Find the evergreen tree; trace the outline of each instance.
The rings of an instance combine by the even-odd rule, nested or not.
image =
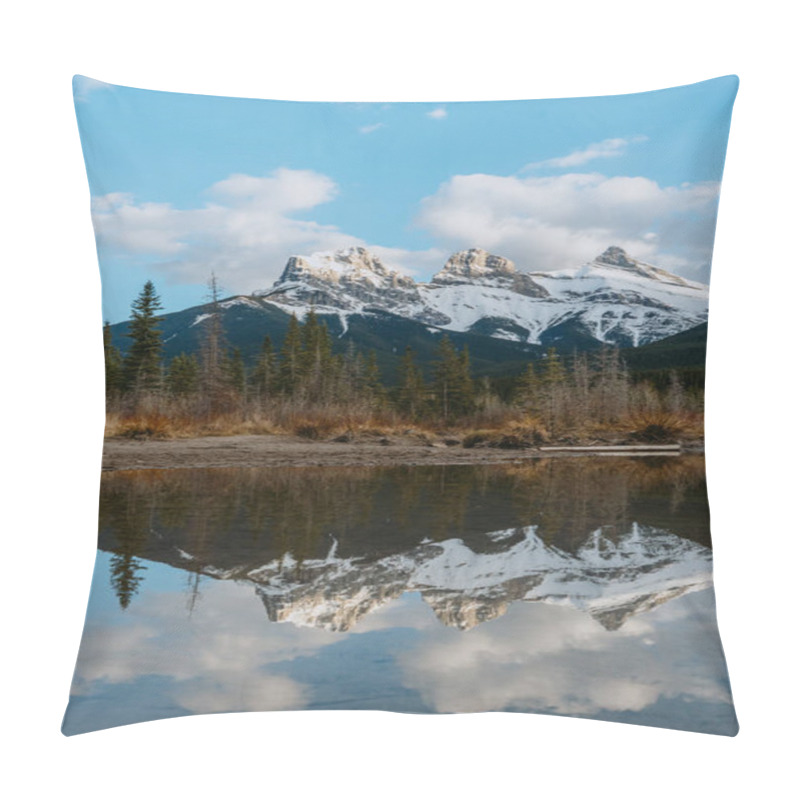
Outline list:
[[[425,387],[422,373],[415,363],[413,349],[408,345],[401,360],[400,371],[400,385],[397,400],[398,411],[414,419],[418,418],[423,408],[425,397]]]
[[[110,324],[107,320],[103,328],[103,337],[105,372],[105,381],[106,399],[108,401],[117,396],[123,387],[123,360],[119,350],[112,344],[112,334]]]
[[[292,397],[299,388],[300,372],[300,361],[302,349],[300,324],[293,313],[290,318],[286,334],[280,352],[279,384],[282,392],[288,396]]]
[[[459,356],[459,363],[458,380],[456,388],[456,392],[459,414],[468,414],[473,412],[475,407],[475,388],[471,373],[471,367],[469,353],[467,345],[465,344]]]
[[[516,401],[529,413],[533,413],[537,406],[540,381],[534,368],[533,363],[529,362],[518,382],[515,393]]]
[[[460,355],[446,334],[440,342],[437,353],[437,358],[435,366],[435,392],[439,410],[445,420],[449,420],[458,416],[469,413],[474,409],[474,389],[471,378],[469,357],[466,347]]]
[[[200,366],[195,356],[181,353],[170,362],[167,374],[167,386],[170,393],[176,396],[185,397],[195,393],[199,387]]]
[[[200,358],[203,395],[208,409],[212,411],[219,410],[226,394],[226,364],[225,354],[227,347],[225,340],[220,302],[221,289],[214,273],[212,273],[208,286],[209,316],[203,322],[203,336],[200,352]]]
[[[560,430],[567,408],[566,371],[561,359],[554,348],[550,348],[545,358],[541,375],[541,388],[538,395],[539,396],[538,409],[542,414],[548,429],[552,434]]]
[[[381,405],[386,401],[385,390],[382,382],[380,370],[378,364],[376,350],[371,350],[366,361],[364,377],[364,387],[365,393],[368,399],[377,405]]]
[[[305,321],[301,328],[301,346],[299,360],[299,367],[300,379],[304,393],[307,399],[321,401],[328,399],[332,360],[332,347],[329,333],[326,325],[319,321],[312,308],[306,316]]]
[[[573,422],[580,422],[587,419],[590,415],[591,393],[591,377],[586,354],[574,352],[572,358],[569,379],[569,389],[570,409]]]
[[[242,398],[246,392],[247,379],[245,365],[241,352],[239,348],[234,348],[226,361],[226,369],[227,381],[230,388]]]
[[[566,372],[563,364],[554,347],[549,348],[545,358],[542,379],[543,385],[548,388],[557,385],[563,384],[566,378]]]
[[[126,388],[136,392],[158,389],[161,378],[161,358],[162,344],[157,313],[162,307],[153,283],[148,280],[132,306],[131,318],[127,335],[132,341],[123,363],[123,375]]]
[[[277,366],[271,338],[267,335],[264,339],[259,357],[251,376],[251,384],[258,400],[262,401],[272,396],[275,391],[277,382]]]

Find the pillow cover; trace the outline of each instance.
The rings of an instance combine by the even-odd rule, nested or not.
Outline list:
[[[252,100],[167,93],[115,86],[77,76],[74,91],[102,275],[107,407],[97,558],[89,606],[63,730],[68,735],[177,715],[271,709],[377,709],[412,712],[512,711],[564,715],[727,735],[738,731],[716,620],[703,448],[703,392],[710,261],[726,142],[738,79],[732,76],[643,94],[554,100],[439,103],[335,103]]]

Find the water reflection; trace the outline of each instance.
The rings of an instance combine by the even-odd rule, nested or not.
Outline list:
[[[130,471],[103,475],[98,564],[65,730],[74,733],[144,719],[217,711],[299,708],[376,708],[405,711],[533,711],[595,717],[729,734],[737,730],[714,616],[710,544],[702,458],[553,460],[511,466]]]

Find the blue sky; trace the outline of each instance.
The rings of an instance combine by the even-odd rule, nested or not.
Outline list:
[[[631,254],[694,279],[708,279],[718,195],[731,110],[738,80],[730,76],[684,87],[632,95],[559,100],[440,103],[314,103],[238,99],[121,88],[76,75],[74,83],[77,113],[89,178],[104,290],[104,316],[113,322],[127,318],[131,301],[147,278],[154,280],[169,312],[201,301],[212,270],[229,294],[266,288],[279,276],[288,256],[358,244],[366,245],[392,266],[424,280],[438,270],[452,251],[479,246],[514,260],[520,270],[547,270],[578,266],[612,244],[624,246]]]

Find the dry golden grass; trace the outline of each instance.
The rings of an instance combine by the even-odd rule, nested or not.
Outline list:
[[[550,434],[540,420],[534,417],[519,417],[515,415],[504,424],[489,427],[473,429],[465,431],[462,443],[462,447],[469,448],[482,446],[489,447],[497,447],[505,449],[519,449],[543,444],[550,440]]]
[[[703,420],[702,415],[685,412],[681,413],[666,411],[651,411],[631,416],[628,421],[631,439],[647,443],[660,443],[673,442],[682,437],[703,437]]]
[[[510,409],[505,418],[495,413],[490,420],[477,415],[443,425],[433,420],[424,421],[405,419],[395,412],[371,412],[331,407],[307,410],[280,407],[269,411],[255,411],[196,416],[177,408],[124,413],[108,412],[106,419],[106,438],[176,439],[206,436],[269,435],[297,436],[311,441],[332,440],[344,442],[361,441],[384,437],[414,438],[429,445],[436,439],[457,442],[466,448],[480,447],[525,448],[555,442],[585,443],[626,440],[656,444],[703,437],[703,418],[700,412],[675,413],[660,411],[633,414],[615,423],[598,424],[585,419],[551,432],[540,418]]]
[[[317,412],[293,412],[279,411],[273,414],[239,414],[233,413],[202,416],[194,416],[180,412],[146,411],[130,413],[107,413],[105,435],[109,438],[154,439],[175,439],[205,436],[268,435],[293,435],[312,440],[320,440],[344,436],[350,439],[395,435],[431,434],[431,429],[399,419],[394,415],[338,413],[330,408]]]

